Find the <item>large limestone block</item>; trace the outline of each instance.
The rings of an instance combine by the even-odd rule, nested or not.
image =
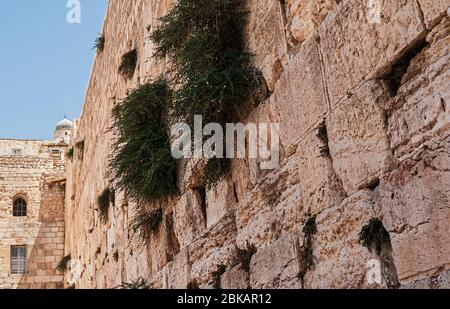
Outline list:
[[[255,54],[255,65],[260,68],[267,83],[269,90],[273,91],[275,85],[287,61],[287,46],[285,34],[281,7],[279,1],[271,0],[249,0],[248,6],[250,13],[248,20],[247,31],[249,50]]]
[[[450,241],[450,172],[448,168],[450,164],[450,136],[447,131],[446,137],[441,137],[427,143],[408,158],[395,170],[383,176],[379,189],[380,199],[378,203],[387,228],[391,233],[394,260],[397,268],[399,278],[404,283],[419,275],[429,275],[450,263],[450,249],[448,245]]]
[[[382,171],[390,168],[392,159],[386,125],[385,111],[382,107],[385,102],[389,101],[389,92],[379,81],[369,81],[356,90],[352,96],[346,99],[328,116],[327,125],[330,152],[333,160],[334,169],[342,181],[345,189],[348,194],[355,192],[373,183]]]
[[[190,274],[189,253],[187,248],[183,250],[175,257],[173,261],[166,265],[163,269],[164,277],[166,281],[164,285],[164,289],[185,289],[189,282],[190,278]]]
[[[241,268],[241,264],[238,265],[228,269],[227,270],[223,275],[221,279],[221,288],[224,289],[248,289],[250,288],[249,273]]]
[[[396,156],[401,157],[440,132],[447,129],[450,125],[450,90],[448,86],[450,81],[450,20],[446,18],[429,34],[427,41],[432,45],[425,49],[412,61],[404,78],[394,105],[401,106],[391,114],[388,121],[391,140],[391,147],[396,149]]]
[[[200,193],[194,190],[190,190],[183,194],[174,207],[173,211],[174,229],[181,248],[183,248],[187,246],[203,233],[206,227],[206,220],[203,211],[202,198]]]
[[[269,247],[258,251],[252,258],[250,266],[250,284],[252,289],[277,288],[300,288],[301,284],[297,275],[300,269],[299,252],[299,241],[297,236],[293,235],[286,235],[278,240]]]
[[[367,264],[372,257],[369,251],[359,243],[359,234],[363,226],[367,224],[371,218],[375,217],[374,204],[374,193],[368,190],[364,190],[356,193],[343,201],[340,205],[326,210],[317,216],[316,222],[317,226],[317,232],[313,239],[313,258],[314,264],[312,270],[306,273],[305,282],[305,288],[361,288],[368,287],[368,283],[366,282]]]
[[[235,196],[234,185],[231,179],[227,177],[221,180],[210,190],[206,192],[206,204],[207,226],[208,228],[214,225],[220,221],[222,217],[235,207],[237,202]]]
[[[289,39],[289,43],[294,46],[298,43],[304,42],[313,32],[317,30],[320,25],[326,17],[334,8],[339,1],[333,0],[285,0],[287,19],[288,23],[286,26],[287,35]]]
[[[418,0],[419,4],[424,16],[425,22],[427,29],[430,29],[437,24],[442,17],[448,14],[448,10],[450,6],[450,0]]]
[[[260,248],[271,244],[282,235],[294,230],[303,219],[305,211],[302,206],[302,196],[298,173],[298,161],[295,156],[291,156],[281,163],[281,168],[273,171],[264,177],[260,183],[240,201],[236,208],[236,222],[238,230],[237,245],[242,248],[246,247],[247,243],[253,244]]]
[[[246,194],[254,188],[269,171],[260,169],[261,158],[249,158],[248,156],[245,158],[237,158],[231,161],[231,172],[234,183],[238,201],[242,200]],[[267,102],[252,109],[250,114],[248,115],[243,123],[246,125],[256,125],[256,133],[260,134],[260,124],[270,124],[276,122],[270,113],[270,108]],[[247,143],[255,142],[257,138],[250,140],[250,136],[247,134],[246,139]],[[267,136],[270,141],[271,135],[270,129],[268,130]]]
[[[323,118],[328,109],[324,85],[322,75],[317,36],[312,36],[309,40],[305,42],[301,49],[289,63],[276,86],[275,90],[269,101],[272,115],[280,125],[280,137],[282,146],[286,150],[302,137],[306,131]]]
[[[189,258],[191,265],[191,280],[195,280],[199,284],[201,288],[211,287],[212,273],[217,270],[217,267],[221,265],[228,266],[234,263],[236,256],[236,226],[234,212],[229,212],[221,221],[214,226],[210,228],[189,246]]]
[[[435,276],[429,278],[425,278],[414,281],[404,285],[400,288],[405,289],[450,289],[450,271],[446,270]]]
[[[317,214],[328,208],[338,204],[345,198],[345,193],[341,182],[334,171],[332,162],[330,158],[321,154],[321,150],[324,146],[322,141],[318,138],[318,129],[316,128],[305,135],[303,139],[299,142],[296,154],[298,158],[298,170],[302,199],[302,203],[309,213]]]
[[[320,44],[324,62],[327,82],[329,89],[332,108],[345,96],[348,91],[358,85],[364,80],[368,80],[379,76],[387,71],[394,62],[402,56],[406,49],[414,44],[425,36],[425,29],[422,22],[419,8],[416,1],[387,0],[382,2],[381,23],[372,23],[369,17],[369,8],[367,1],[348,1],[331,13],[319,28]]]

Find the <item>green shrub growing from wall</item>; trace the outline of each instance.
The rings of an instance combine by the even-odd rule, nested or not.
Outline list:
[[[176,173],[177,167],[175,159],[172,157],[167,125],[165,120],[167,107],[171,99],[171,92],[166,80],[160,79],[152,83],[140,86],[129,94],[127,98],[113,109],[113,120],[112,129],[116,136],[112,149],[112,154],[110,162],[110,174],[115,181],[118,189],[122,190],[126,195],[139,204],[156,200],[164,199],[176,192]]]
[[[222,124],[235,121],[241,104],[251,100],[256,87],[260,85],[255,69],[252,65],[252,54],[246,50],[244,39],[244,28],[247,14],[244,10],[244,0],[179,0],[171,12],[162,18],[160,27],[151,34],[151,38],[157,45],[156,56],[163,58],[167,56],[174,62],[175,74],[173,82],[177,87],[173,99],[173,117],[178,120],[191,122],[194,115],[202,114],[204,123],[215,122]],[[213,180],[212,184],[221,178],[217,174],[223,170],[214,171],[207,169],[206,174],[207,181]],[[210,166],[218,164],[214,162]]]
[[[94,46],[93,50],[94,49],[96,49],[98,53],[100,53],[104,50],[105,44],[105,36],[102,34],[101,34],[96,38]]]

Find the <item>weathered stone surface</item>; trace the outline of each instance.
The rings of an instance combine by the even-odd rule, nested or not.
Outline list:
[[[349,98],[345,98],[331,113],[327,119],[327,128],[330,152],[333,162],[334,169],[341,180],[347,193],[351,194],[373,183],[383,171],[390,168],[393,162],[389,145],[389,139],[386,126],[386,113],[382,105],[390,99],[388,90],[378,81],[369,81],[356,90]]]
[[[424,16],[425,22],[427,29],[430,29],[437,24],[442,17],[448,14],[448,10],[450,6],[450,0],[418,0],[419,4]]]
[[[389,133],[391,137],[391,147],[396,150],[397,157],[401,157],[431,137],[446,129],[450,126],[450,91],[448,85],[448,81],[450,77],[450,22],[449,18],[444,18],[440,24],[429,34],[427,40],[431,45],[420,53],[412,62],[404,78],[394,105],[400,106],[389,118]]]
[[[338,204],[346,197],[340,180],[335,173],[331,159],[327,156],[321,153],[322,148],[325,146],[318,136],[318,129],[316,128],[310,132],[299,142],[297,150],[294,156],[298,157],[298,172],[302,198],[302,204],[310,214],[317,214],[328,208]]]
[[[374,193],[368,190],[364,190],[356,193],[346,199],[339,205],[329,209],[318,215],[316,220],[317,228],[317,232],[313,239],[313,269],[306,274],[305,281],[305,288],[361,288],[370,286],[366,281],[367,265],[368,261],[373,258],[368,250],[359,243],[359,234],[363,226],[367,224],[375,216],[374,203]]]
[[[300,281],[297,275],[299,271],[299,245],[298,238],[294,235],[286,235],[275,242],[269,247],[258,251],[252,258],[250,266],[250,284],[252,289],[271,288],[300,288]]]
[[[248,289],[250,288],[249,273],[242,269],[240,265],[241,264],[238,265],[228,269],[223,275],[221,279],[221,288],[224,289]]]
[[[250,0],[247,4],[250,9],[250,14],[247,27],[249,50],[256,54],[255,65],[262,71],[263,75],[266,80],[269,91],[273,91],[275,84],[279,78],[287,61],[287,46],[280,3],[272,0]]]
[[[448,270],[447,270],[433,277],[420,279],[413,282],[407,284],[401,287],[403,289],[450,289],[450,271]]]
[[[285,159],[290,163],[284,162],[281,163],[282,168],[274,171],[265,176],[258,185],[243,198],[236,207],[236,222],[238,230],[237,243],[239,247],[245,247],[247,243],[253,244],[259,247],[264,247],[272,243],[282,235],[294,229],[301,221],[305,211],[302,206],[302,202],[301,189],[299,184],[298,169],[298,163],[295,159]]]
[[[202,208],[204,207],[201,195],[198,191],[190,190],[181,196],[181,197],[173,209],[174,227],[176,235],[181,247],[183,248],[191,243],[199,236],[203,233],[206,227],[206,219]]]
[[[365,1],[346,1],[334,11],[330,15],[322,24],[319,30],[321,51],[323,55],[327,84],[329,89],[332,108],[344,97],[348,91],[357,86],[364,80],[368,80],[380,76],[389,69],[392,64],[403,55],[404,51],[425,36],[425,29],[420,17],[420,11],[416,1],[406,1],[388,0],[382,2],[382,20],[380,24],[370,22],[368,18],[369,9]]]
[[[163,272],[165,281],[164,288],[167,289],[185,289],[189,283],[190,277],[190,270],[189,253],[187,248],[179,253],[172,262],[168,264],[163,268]]]
[[[404,284],[420,275],[429,275],[449,264],[450,249],[448,245],[449,241],[450,203],[450,173],[448,169],[450,165],[450,137],[447,132],[445,136],[429,142],[412,154],[395,170],[383,176],[378,192],[380,196],[379,205],[386,227],[391,234],[394,260],[397,268],[399,280]]]
[[[326,17],[333,9],[339,1],[331,0],[289,0],[285,1],[287,20],[286,31],[290,46],[295,47],[296,44],[303,42],[314,32],[315,32]]]
[[[316,123],[322,119],[328,110],[324,85],[322,75],[317,36],[312,36],[309,40],[305,42],[301,49],[288,64],[276,86],[275,90],[269,101],[271,112],[274,118],[280,125],[280,137],[282,146],[287,150],[295,142],[309,129]]]
[[[191,280],[195,280],[199,284],[201,288],[211,287],[212,273],[221,265],[230,265],[234,262],[236,254],[236,227],[234,213],[230,212],[219,222],[210,228],[194,242],[189,245],[189,256],[191,264]]]
[[[220,221],[227,213],[235,207],[237,202],[236,200],[233,182],[229,178],[225,178],[217,183],[217,185],[206,193],[206,210],[207,220],[206,220],[208,228],[214,225]]]

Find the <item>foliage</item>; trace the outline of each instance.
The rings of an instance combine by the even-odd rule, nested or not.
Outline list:
[[[329,141],[328,136],[327,127],[325,121],[321,123],[321,124],[319,127],[317,136],[322,143],[323,143],[323,145],[320,149],[320,155],[323,157],[330,157]]]
[[[100,53],[104,50],[105,44],[105,36],[102,34],[101,34],[96,38],[95,43],[93,49],[95,49]]]
[[[161,26],[151,34],[151,38],[157,45],[156,56],[161,57],[169,56],[174,63],[176,72],[174,80],[180,87],[174,94],[174,106],[175,116],[186,120],[190,120],[195,113],[203,115],[205,122],[217,122],[222,123],[229,122],[233,115],[238,104],[250,99],[253,87],[255,86],[254,75],[255,70],[251,64],[252,54],[245,50],[244,35],[243,29],[247,13],[243,9],[244,0],[179,0],[171,12],[161,19]]]
[[[163,213],[162,209],[155,210],[151,211],[148,210],[143,207],[138,207],[136,215],[133,218],[131,222],[131,226],[133,230],[141,241],[141,243],[147,243],[153,233],[157,230],[161,223],[163,219]]]
[[[186,289],[191,290],[193,290],[200,289],[200,288],[196,280],[195,279],[191,281],[187,284],[187,285]]]
[[[308,214],[307,219],[302,230],[304,235],[304,243],[301,249],[301,256],[302,264],[298,276],[301,281],[303,285],[305,275],[312,267],[314,263],[313,258],[312,243],[312,239],[313,235],[317,233],[316,219],[315,215]]]
[[[237,251],[237,258],[236,263],[241,265],[241,267],[244,271],[249,272],[250,270],[250,263],[252,258],[257,251],[257,249],[255,245],[247,243],[245,249],[242,249],[238,248]]]
[[[167,126],[165,122],[167,105],[171,98],[171,92],[165,80],[160,79],[152,83],[140,86],[136,89],[120,104],[113,109],[113,123],[112,128],[117,136],[112,147],[112,154],[110,162],[110,171],[112,178],[116,180],[117,187],[133,200],[140,204],[156,200],[164,199],[173,194],[177,191],[176,180],[177,163],[171,154],[171,149]]]
[[[83,160],[84,156],[85,142],[83,139],[75,144],[75,147],[77,151],[78,158],[79,160]]]
[[[119,253],[117,249],[113,254],[113,258],[115,262],[118,262],[119,258]]]
[[[64,273],[68,270],[70,261],[71,261],[71,255],[66,255],[68,256],[63,257],[58,264],[56,268],[56,270],[60,272],[60,273]]]
[[[361,244],[368,249],[371,250],[375,248],[378,255],[382,254],[381,253],[382,247],[382,243],[390,241],[390,237],[387,231],[380,220],[376,218],[372,218],[367,225],[363,227],[359,235]]]
[[[100,196],[98,196],[97,201],[98,204],[100,217],[103,223],[107,223],[109,210],[110,205],[114,205],[115,196],[114,189],[110,189],[109,187],[104,190]]]
[[[221,279],[222,275],[226,272],[226,266],[222,264],[216,267],[218,268],[210,275],[212,276],[211,280],[211,284],[214,290],[215,289],[220,289],[221,287]]]
[[[129,283],[123,283],[116,288],[117,289],[151,289],[151,285],[144,279],[143,278],[139,278],[139,279],[133,281]]]
[[[133,77],[136,67],[138,58],[138,54],[137,49],[133,49],[122,56],[121,65],[120,63],[119,69],[119,73],[123,76],[128,79],[130,79]]]
[[[69,148],[66,154],[66,157],[71,160],[73,160],[74,153],[74,149],[73,148]]]
[[[229,159],[223,158],[213,158],[209,160],[208,159],[205,170],[205,179],[206,189],[210,189],[216,185],[230,169],[230,163]]]

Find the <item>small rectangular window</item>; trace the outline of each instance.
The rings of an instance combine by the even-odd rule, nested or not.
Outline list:
[[[22,154],[22,150],[20,149],[13,149],[12,152],[14,156],[20,156]]]
[[[27,246],[11,246],[11,255],[10,264],[11,274],[14,275],[25,275],[27,272]]]
[[[55,149],[52,150],[52,155],[56,156],[60,155],[61,152],[59,151],[61,150]]]

